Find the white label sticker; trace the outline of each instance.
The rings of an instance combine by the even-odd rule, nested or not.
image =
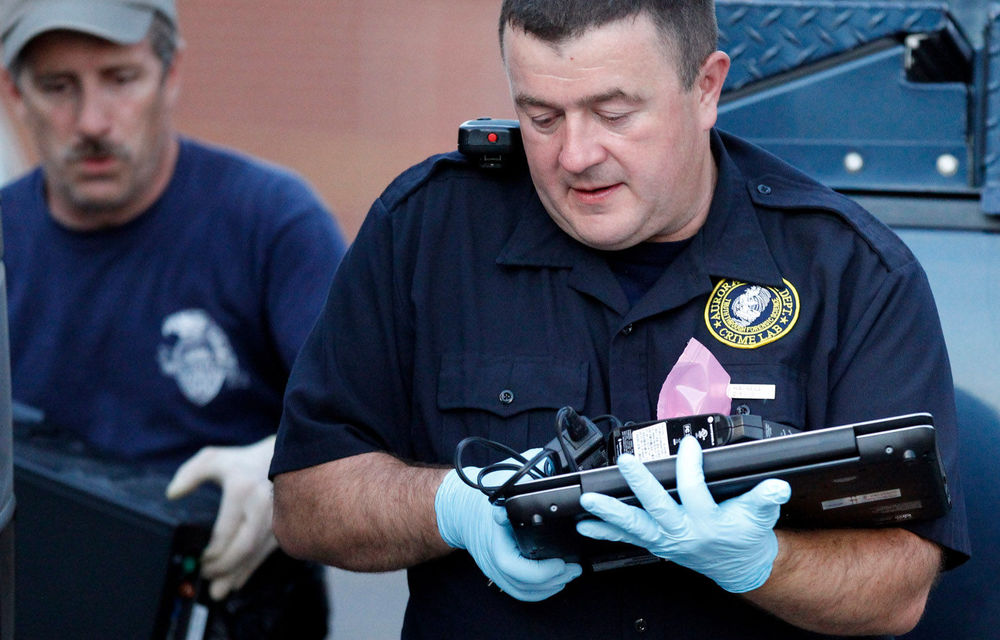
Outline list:
[[[670,455],[669,448],[669,439],[665,422],[660,422],[643,428],[632,431],[633,453],[640,461],[645,462],[668,457]]]
[[[746,399],[769,400],[775,399],[775,393],[776,387],[772,384],[729,384],[727,388],[727,394],[730,399]]]
[[[185,636],[185,640],[203,640],[207,629],[209,611],[207,607],[196,602],[192,605],[187,631]]]
[[[825,501],[824,500],[821,504],[823,510],[835,509],[849,506],[893,499],[901,497],[901,491],[898,489],[891,489],[882,491]]]

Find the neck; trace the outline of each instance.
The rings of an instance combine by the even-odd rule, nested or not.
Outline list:
[[[689,239],[695,235],[706,222],[714,196],[718,178],[718,169],[714,155],[711,151],[709,145],[706,145],[706,153],[694,179],[700,186],[695,193],[695,197],[689,209],[690,217],[675,229],[669,229],[648,239],[651,242],[677,242]]]

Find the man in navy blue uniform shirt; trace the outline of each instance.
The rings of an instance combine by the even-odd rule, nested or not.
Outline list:
[[[271,530],[271,488],[267,474],[288,371],[322,304],[345,245],[331,215],[305,182],[286,170],[178,135],[171,120],[180,85],[182,53],[173,0],[3,0],[0,4],[5,89],[37,148],[42,165],[1,190],[8,281],[13,398],[43,410],[48,423],[73,434],[101,455],[176,472],[166,492],[175,498],[210,480],[223,486],[220,510],[200,567],[214,599],[226,599],[225,610],[248,609],[255,629],[238,631],[239,621],[230,625],[231,637],[323,637],[326,632],[325,595],[320,568],[291,561],[279,551]],[[250,593],[264,593],[269,602],[241,607]],[[249,582],[268,588],[242,590]]]
[[[528,166],[490,174],[455,153],[432,158],[401,175],[375,202],[332,287],[328,305],[292,370],[273,463],[276,537],[293,554],[362,572],[408,568],[410,596],[402,634],[408,638],[612,638],[800,638],[901,634],[916,625],[938,571],[964,561],[968,550],[957,465],[954,400],[947,356],[926,277],[906,247],[870,214],[759,149],[714,129],[717,103],[730,60],[716,49],[714,6],[706,0],[614,2],[505,0],[500,17],[501,45]],[[947,517],[905,528],[798,531],[773,529],[789,486],[774,479],[717,506],[704,488],[697,443],[683,440],[677,461],[680,502],[672,501],[633,457],[617,462],[644,508],[585,493],[580,503],[598,518],[577,526],[582,536],[632,541],[670,562],[594,573],[560,559],[533,561],[520,556],[504,514],[447,468],[458,441],[473,434],[523,450],[549,442],[558,407],[640,421],[653,419],[664,382],[692,339],[705,346],[731,379],[733,408],[808,430],[915,411],[933,412],[956,503]]]

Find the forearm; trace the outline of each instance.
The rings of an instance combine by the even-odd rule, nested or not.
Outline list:
[[[762,587],[744,594],[750,601],[794,625],[817,632],[838,635],[902,634],[908,631],[918,622],[941,563],[941,550],[937,545],[902,529],[879,530],[807,531],[777,531],[779,550],[770,578]]]
[[[411,466],[385,453],[369,453],[333,461],[322,465],[280,475],[274,479],[274,532],[281,546],[291,555],[354,571],[385,571],[404,568],[447,553],[450,549],[438,533],[434,507],[435,493],[448,469]]]

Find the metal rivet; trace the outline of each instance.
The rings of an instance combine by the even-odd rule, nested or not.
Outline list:
[[[864,158],[860,153],[851,151],[845,155],[843,162],[845,170],[851,173],[859,173],[864,167]]]
[[[945,153],[941,155],[937,158],[936,165],[937,170],[942,177],[952,177],[958,172],[959,166],[959,160],[954,155]]]
[[[635,620],[634,625],[635,630],[640,633],[644,633],[648,628],[647,622],[644,618],[640,618]]]
[[[765,184],[760,184],[756,187],[758,192],[763,195],[769,195],[772,191],[771,187]]]
[[[910,34],[905,39],[905,44],[907,48],[912,49],[918,49],[926,38],[926,36],[919,34]]]
[[[633,332],[634,326],[630,323],[621,330],[621,334],[625,336],[629,335]]]
[[[514,394],[510,389],[505,389],[500,392],[499,396],[499,400],[502,404],[506,405],[510,405],[514,400]]]

